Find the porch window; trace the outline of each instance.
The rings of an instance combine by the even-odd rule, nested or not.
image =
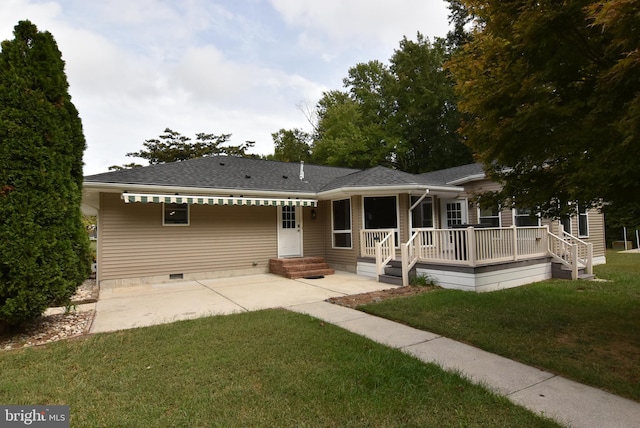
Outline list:
[[[163,203],[163,226],[189,226],[189,204]]]
[[[332,222],[333,244],[333,248],[351,248],[352,244],[351,216],[350,199],[344,199],[332,201]]]
[[[578,229],[579,237],[589,237],[588,222],[588,215],[587,208],[580,206],[578,210]]]
[[[411,213],[411,221],[412,219],[411,228],[433,228],[434,224],[433,219],[434,219],[433,212],[433,197],[425,197],[420,204],[413,209]],[[420,198],[416,196],[411,196],[411,206],[416,203]]]
[[[514,208],[514,224],[519,227],[534,226],[540,226],[540,218],[533,210],[525,208]]]
[[[395,196],[385,196],[381,197],[364,197],[364,229],[395,229],[395,242],[399,244],[398,235],[398,223],[397,202]]]
[[[478,209],[478,215],[479,223],[482,224],[491,225],[491,227],[501,227],[500,211],[498,206],[494,205],[486,208],[479,206]]]
[[[572,234],[571,219],[569,216],[561,218],[560,223],[563,227],[563,230],[567,233]]]

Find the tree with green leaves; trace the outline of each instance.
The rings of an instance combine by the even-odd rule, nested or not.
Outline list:
[[[393,97],[395,110],[391,118],[398,137],[398,142],[395,148],[396,166],[400,170],[414,173],[427,172],[470,163],[472,159],[470,150],[463,144],[457,133],[461,119],[454,90],[454,81],[443,65],[449,56],[445,40],[437,39],[432,43],[419,33],[415,42],[404,37],[391,59],[391,72],[395,77],[391,91]]]
[[[344,81],[346,91],[327,91],[317,106],[318,122],[313,145],[313,158],[317,162],[333,165],[363,168],[379,165],[383,165],[409,172],[420,173],[459,165],[471,162],[471,152],[458,138],[457,132],[460,122],[453,80],[443,65],[449,55],[445,40],[438,39],[433,43],[419,33],[416,41],[410,41],[405,36],[390,60],[390,67],[378,61],[358,64],[350,69]]]
[[[180,133],[169,128],[165,128],[164,133],[157,138],[147,140],[143,143],[144,149],[136,152],[128,152],[125,156],[146,159],[150,165],[161,164],[221,154],[230,156],[243,157],[253,157],[246,152],[256,144],[251,141],[247,141],[243,144],[236,146],[222,146],[229,141],[231,134],[223,134],[217,135],[210,133],[197,133],[195,142]],[[140,167],[141,165],[134,162],[120,166],[115,165],[108,168],[111,170],[119,170]]]
[[[379,126],[369,118],[365,118],[365,109],[360,102],[353,99],[348,93],[340,91],[329,91],[324,93],[317,107],[318,123],[312,146],[312,159],[314,163],[332,166],[359,168],[363,169],[379,165],[389,165],[390,163],[387,157],[391,150],[387,147]]]
[[[534,2],[523,1],[501,2],[490,0],[459,0],[476,20],[472,37],[456,54],[450,65],[457,82],[460,109],[468,115],[462,131],[466,142],[484,164],[489,176],[503,184],[503,191],[495,195],[498,200],[536,209],[549,218],[570,215],[576,206],[597,205],[604,201],[615,204],[625,204],[632,195],[640,194],[640,139],[640,76],[638,17],[640,13],[640,3],[631,0],[558,2],[549,0]]]
[[[83,176],[82,171],[82,158],[85,147],[81,121],[68,92],[68,84],[61,55],[53,36],[47,32],[40,32],[30,21],[22,21],[14,28],[14,38],[3,42],[0,54],[0,189],[0,243],[0,329],[15,326],[40,316],[50,304],[67,302],[90,272],[90,257],[88,236],[83,225],[80,207]]]
[[[304,161],[306,162],[310,160],[310,143],[311,136],[302,130],[297,128],[291,130],[281,129],[277,132],[271,134],[274,142],[274,154],[268,158],[272,160],[287,162],[297,162]]]

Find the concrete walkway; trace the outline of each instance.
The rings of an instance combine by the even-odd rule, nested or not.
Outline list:
[[[552,418],[565,426],[591,428],[640,427],[640,403],[613,395],[598,389],[583,385],[543,371],[441,336],[326,302],[315,302],[293,306],[287,309],[310,315],[414,356],[427,363],[434,363],[446,370],[458,372],[471,380],[507,397],[513,402],[542,415]]]
[[[426,331],[419,330],[354,310],[325,302],[326,298],[386,289],[390,286],[361,276],[339,272],[326,278],[291,280],[269,274],[217,279],[136,286],[101,290],[99,300],[95,305],[96,313],[90,332],[94,333],[120,330],[207,316],[279,307],[310,315],[414,356],[425,362],[439,364],[443,369],[459,372],[474,382],[482,385],[537,413],[550,417],[567,426],[591,428],[640,427],[640,404],[554,375]]]

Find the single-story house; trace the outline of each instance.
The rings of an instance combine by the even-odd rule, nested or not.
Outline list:
[[[286,273],[277,261],[319,265],[309,266],[297,276],[327,274],[336,269],[388,280],[407,283],[410,274],[428,275],[442,286],[481,291],[515,286],[551,277],[553,261],[559,264],[575,279],[583,269],[590,274],[593,264],[605,262],[604,223],[602,214],[595,210],[580,210],[577,216],[564,223],[542,219],[526,208],[500,209],[496,207],[479,207],[472,201],[475,193],[496,188],[497,184],[486,179],[481,164],[472,164],[424,174],[411,174],[379,166],[362,170],[222,156],[213,156],[185,161],[110,172],[84,177],[83,211],[97,215],[97,279],[102,288],[179,279],[199,279],[269,272]]]

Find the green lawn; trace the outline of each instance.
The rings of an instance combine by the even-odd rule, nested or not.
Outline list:
[[[487,350],[635,400],[640,402],[640,254],[623,254],[607,252],[607,265],[594,267],[596,275],[611,282],[550,280],[513,289],[481,294],[443,289],[413,297],[395,299],[360,307],[364,311],[471,344]]]
[[[220,316],[95,336],[80,340],[60,342],[42,347],[0,353],[0,404],[70,404],[72,426],[126,427],[285,426],[382,426],[387,427],[466,426],[536,427],[556,425],[450,373],[445,373],[433,365],[426,365],[409,356],[308,316],[280,310],[268,310],[228,316]]]

